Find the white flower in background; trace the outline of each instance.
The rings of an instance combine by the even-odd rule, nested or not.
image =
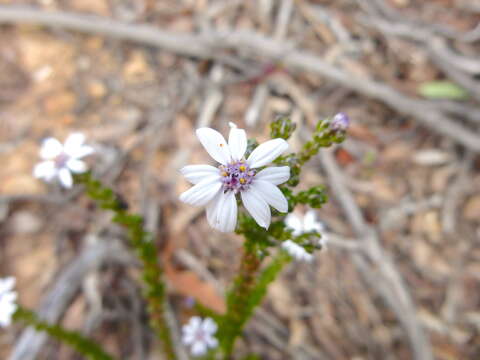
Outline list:
[[[282,242],[281,246],[288,254],[294,258],[299,261],[303,261],[310,262],[314,259],[313,255],[309,253],[300,245],[296,243],[291,240],[287,240],[283,242]]]
[[[11,324],[12,317],[15,312],[17,308],[16,301],[17,297],[17,293],[13,289],[15,285],[15,278],[11,277],[7,277],[5,278],[0,278],[0,327],[5,327]]]
[[[40,157],[44,160],[35,166],[33,174],[36,178],[40,178],[50,182],[53,178],[58,178],[60,182],[64,187],[68,188],[72,187],[73,183],[72,173],[82,173],[87,170],[87,166],[85,162],[80,159],[93,153],[94,149],[90,146],[84,145],[85,137],[82,133],[74,133],[68,136],[64,144],[60,143],[57,139],[51,137],[44,140],[40,152]]]
[[[180,200],[188,204],[199,206],[206,206],[207,220],[212,227],[223,232],[232,232],[235,228],[237,220],[237,207],[236,194],[240,193],[243,204],[249,213],[261,227],[268,229],[271,219],[271,213],[269,205],[281,212],[288,212],[288,201],[276,185],[282,184],[290,178],[290,170],[288,166],[266,168],[257,172],[256,168],[265,166],[287,150],[289,144],[283,139],[279,138],[270,140],[256,147],[245,161],[244,157],[247,147],[247,137],[245,131],[230,123],[231,128],[229,135],[228,144],[220,133],[210,128],[201,128],[196,131],[197,136],[207,152],[215,160],[222,165],[218,167],[207,165],[190,165],[182,168],[181,172],[194,186],[180,195]]]
[[[292,235],[299,236],[307,232],[316,231],[321,234],[321,237],[319,243],[322,247],[325,247],[327,242],[327,237],[324,232],[325,228],[324,224],[316,218],[316,214],[313,210],[309,210],[303,217],[301,217],[293,213],[289,214],[285,219],[286,225],[293,230]],[[313,255],[309,253],[300,245],[290,240],[288,240],[282,243],[282,247],[293,257],[298,260],[310,262],[313,258]]]
[[[217,324],[210,318],[205,318],[203,321],[199,316],[195,316],[190,319],[188,323],[182,327],[182,340],[183,344],[189,346],[191,354],[195,356],[201,356],[206,354],[210,348],[214,348],[218,346],[218,340],[213,336],[217,330]]]
[[[321,234],[320,245],[325,246],[328,239],[326,234],[324,233],[325,229],[325,225],[321,221],[317,219],[315,211],[309,209],[302,218],[294,213],[290,213],[290,214],[286,216],[285,221],[286,225],[293,230],[292,234],[295,236],[301,235],[307,232],[316,231]]]

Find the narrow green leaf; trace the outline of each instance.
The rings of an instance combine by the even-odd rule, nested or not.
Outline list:
[[[421,84],[418,90],[419,94],[427,98],[434,99],[456,99],[460,100],[468,98],[468,93],[466,90],[452,82],[448,81],[432,81]]]

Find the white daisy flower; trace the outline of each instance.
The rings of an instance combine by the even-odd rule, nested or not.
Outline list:
[[[283,139],[279,138],[270,140],[256,147],[247,159],[243,158],[247,148],[247,137],[245,131],[230,123],[231,128],[229,135],[228,144],[220,133],[210,128],[201,128],[196,131],[197,136],[207,152],[215,160],[222,165],[218,167],[207,165],[190,165],[182,168],[181,172],[194,186],[180,195],[180,200],[188,204],[199,206],[206,206],[207,220],[212,227],[223,232],[234,232],[237,220],[237,207],[236,194],[240,193],[243,204],[249,213],[261,227],[268,229],[271,221],[271,213],[269,205],[281,212],[288,212],[288,201],[276,185],[282,184],[290,178],[290,170],[288,166],[266,168],[258,172],[254,169],[265,166],[287,150],[289,144]]]
[[[16,301],[17,297],[17,293],[13,289],[15,285],[15,278],[11,277],[4,278],[0,278],[0,327],[6,327],[10,325],[12,320],[12,317],[15,312],[17,308]]]
[[[40,157],[44,160],[35,166],[33,173],[36,178],[40,178],[49,181],[57,177],[62,185],[67,188],[71,188],[73,184],[73,180],[72,173],[82,173],[87,170],[87,166],[85,162],[80,159],[93,153],[94,149],[90,146],[84,145],[85,137],[82,133],[74,133],[68,136],[64,144],[62,144],[56,139],[51,137],[44,140],[40,152]]]
[[[182,343],[190,347],[190,351],[193,356],[201,356],[206,354],[210,348],[214,348],[218,346],[218,340],[213,336],[217,330],[217,325],[212,318],[207,318],[202,320],[199,316],[195,316],[190,319],[188,323],[182,327]]]
[[[303,247],[296,243],[291,240],[287,240],[283,242],[282,242],[281,246],[287,253],[295,259],[299,261],[311,262],[314,258],[312,254],[308,253]]]

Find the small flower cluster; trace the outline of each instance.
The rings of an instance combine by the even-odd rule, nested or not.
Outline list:
[[[17,308],[16,302],[17,298],[17,293],[13,290],[15,286],[15,278],[11,277],[7,277],[5,278],[0,278],[0,327],[8,327],[11,323],[13,314],[16,312]]]
[[[190,351],[193,356],[200,356],[204,355],[211,349],[218,347],[218,340],[214,336],[218,328],[216,323],[210,318],[203,319],[197,316],[193,316],[189,321],[189,322],[182,327],[182,340],[183,344],[190,347]]]
[[[73,184],[73,178],[72,173],[84,173],[87,169],[87,165],[81,159],[93,153],[94,149],[90,146],[84,145],[85,137],[82,133],[74,133],[68,136],[64,144],[56,139],[51,137],[44,140],[40,152],[40,157],[44,160],[36,165],[33,172],[34,176],[49,182],[57,178],[64,187],[71,188]]]
[[[325,228],[324,224],[317,220],[315,212],[313,210],[309,210],[302,218],[293,213],[289,214],[285,219],[286,225],[293,230],[292,235],[297,236],[310,232],[315,231],[321,234],[320,244],[323,248],[326,244],[327,238],[323,232]],[[306,251],[305,248],[291,240],[287,240],[282,243],[282,248],[290,254],[295,260],[310,262],[314,259],[313,255]]]

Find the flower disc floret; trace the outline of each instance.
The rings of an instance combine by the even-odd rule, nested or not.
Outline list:
[[[240,191],[248,190],[254,179],[256,171],[250,168],[246,161],[242,160],[225,165],[220,165],[219,168],[221,176],[221,180],[223,187],[224,192],[232,191],[236,194]]]

